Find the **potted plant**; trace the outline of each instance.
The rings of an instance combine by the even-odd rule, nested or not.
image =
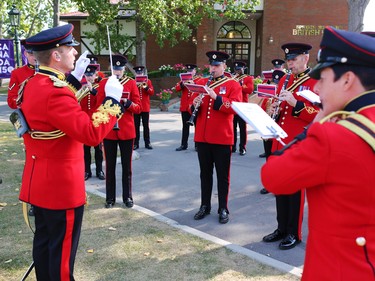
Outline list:
[[[168,64],[169,65],[163,65],[159,67],[159,71],[161,71],[164,76],[170,76],[173,70],[172,66]]]
[[[168,104],[172,95],[173,91],[170,89],[162,89],[160,93],[156,94],[161,100],[162,103],[164,104]]]

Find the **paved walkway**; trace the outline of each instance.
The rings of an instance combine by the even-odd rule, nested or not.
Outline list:
[[[133,164],[133,196],[136,208],[172,225],[188,230],[193,233],[204,233],[206,239],[210,239],[237,250],[282,270],[293,271],[296,275],[300,274],[304,259],[306,235],[307,209],[305,213],[305,219],[303,227],[304,236],[303,242],[293,249],[285,251],[278,250],[278,242],[268,244],[261,242],[263,236],[275,230],[276,226],[275,200],[272,194],[262,195],[258,192],[262,187],[259,176],[259,170],[265,160],[257,156],[263,152],[263,144],[258,134],[248,126],[248,134],[247,155],[241,156],[237,153],[232,154],[231,175],[231,188],[229,198],[230,222],[224,225],[218,223],[216,181],[214,181],[212,204],[212,213],[203,220],[195,221],[193,217],[200,204],[200,192],[199,165],[193,142],[194,131],[192,127],[189,142],[189,147],[187,151],[176,152],[175,148],[180,145],[181,131],[181,118],[176,104],[167,112],[163,112],[158,109],[151,110],[150,117],[151,140],[154,150],[148,150],[144,148],[142,136],[140,142],[140,149],[135,152]],[[86,183],[87,189],[103,197],[105,193],[105,182],[91,177]],[[5,96],[0,96],[0,120],[7,120],[11,111],[7,108]],[[121,203],[120,164],[118,164],[117,175],[117,201]]]

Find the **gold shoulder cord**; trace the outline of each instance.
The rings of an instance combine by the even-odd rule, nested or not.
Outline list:
[[[338,124],[346,128],[354,133],[364,140],[368,145],[370,145],[375,153],[375,124],[371,120],[364,116],[360,114],[352,112],[344,111],[338,111],[330,114],[318,122],[322,123],[321,124],[330,120],[331,118],[340,116],[341,120],[337,121],[337,125]]]

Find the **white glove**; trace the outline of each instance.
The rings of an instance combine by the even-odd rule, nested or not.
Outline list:
[[[118,101],[119,102],[121,98],[123,90],[123,86],[119,81],[115,75],[112,75],[108,80],[105,85],[105,91],[106,97],[110,97]]]
[[[70,73],[79,81],[81,81],[85,72],[86,69],[90,62],[90,60],[91,59],[87,58],[88,50],[86,50],[78,59],[76,62],[75,67],[75,69]]]

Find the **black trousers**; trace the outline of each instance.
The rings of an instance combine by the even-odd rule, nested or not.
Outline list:
[[[127,140],[114,140],[104,139],[104,148],[106,159],[106,202],[116,202],[116,174],[117,152],[117,147],[121,148],[120,149],[120,153],[122,169],[122,194],[123,202],[125,202],[127,198],[132,198],[132,161],[133,143],[133,139]]]
[[[301,240],[302,238],[302,223],[304,207],[304,203],[305,191],[303,190],[290,195],[276,195],[276,204],[277,216],[278,228],[282,233],[289,234],[293,234]]]
[[[222,208],[226,209],[229,213],[228,206],[228,199],[230,184],[230,173],[231,151],[231,145],[226,145],[212,144],[197,142],[197,149],[200,168],[201,192],[201,205],[205,205],[211,208],[211,200],[213,184],[213,168],[215,167],[217,179],[218,199],[219,206],[218,207],[218,211]]]
[[[234,137],[234,143],[233,147],[237,148],[236,147],[237,141],[237,125],[238,125],[240,133],[240,139],[239,148],[246,149],[247,139],[247,127],[246,123],[239,115],[235,114],[233,119]]]
[[[134,143],[134,144],[139,145],[140,135],[140,122],[142,119],[143,131],[143,137],[145,145],[151,144],[150,143],[150,138],[149,119],[149,112],[142,112],[139,114],[134,114],[134,120],[135,124],[136,136]]]
[[[181,146],[188,147],[188,139],[189,137],[190,125],[186,123],[188,122],[191,116],[191,114],[190,113],[186,111],[182,111],[181,113],[182,125],[182,131]]]
[[[74,209],[62,210],[50,210],[34,206],[35,220],[35,233],[33,243],[33,258],[35,267],[36,277],[38,281],[74,281],[73,275],[75,259],[77,251],[80,236],[84,209],[84,205]]]
[[[272,139],[266,139],[268,140],[263,140],[263,144],[266,157],[266,159],[271,155],[272,149]]]
[[[94,147],[94,154],[96,169],[96,173],[99,173],[101,170],[102,172],[103,153],[102,148],[102,143],[98,144],[100,145]],[[91,146],[84,145],[84,156],[85,168],[85,172],[91,174],[91,166],[90,168],[91,162]]]

